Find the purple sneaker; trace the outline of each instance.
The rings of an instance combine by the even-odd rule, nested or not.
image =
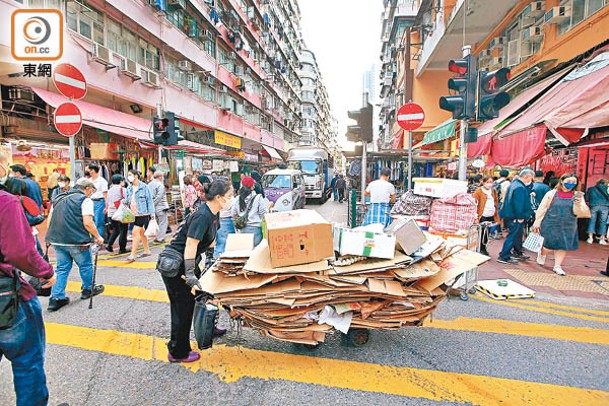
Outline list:
[[[170,352],[169,354],[168,352],[168,358],[169,362],[174,363],[183,363],[181,362],[187,363],[194,362],[200,359],[200,353],[199,353],[195,351],[190,351],[187,357],[178,359],[173,357]]]

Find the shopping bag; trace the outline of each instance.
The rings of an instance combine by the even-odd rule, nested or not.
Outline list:
[[[218,314],[218,307],[212,304],[206,303],[207,296],[205,294],[196,299],[193,319],[195,337],[200,350],[211,348],[213,344],[213,335],[215,324],[215,320]]]
[[[149,238],[154,237],[156,236],[159,231],[159,227],[157,222],[156,219],[152,219],[151,221],[150,219],[148,226],[145,231],[144,235]]]
[[[122,203],[117,209],[115,213],[112,217],[112,220],[120,222],[122,222],[123,215],[124,211],[124,206]]]
[[[135,221],[135,217],[131,211],[126,205],[122,204],[121,204],[114,215],[112,216],[112,220],[127,224],[127,223],[131,223]]]
[[[524,248],[535,253],[539,252],[543,246],[544,238],[538,233],[530,233],[527,238],[523,244]]]

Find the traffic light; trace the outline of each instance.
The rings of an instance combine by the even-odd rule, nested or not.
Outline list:
[[[475,117],[475,104],[476,82],[477,72],[475,59],[470,54],[462,59],[450,60],[448,66],[449,70],[456,75],[448,80],[448,88],[459,94],[448,96],[442,96],[439,101],[439,108],[452,112],[453,119],[467,119]]]
[[[501,68],[493,72],[485,71],[480,72],[478,80],[477,121],[486,121],[492,119],[497,118],[500,109],[509,103],[510,97],[507,92],[500,90],[510,79],[510,68]]]
[[[185,140],[180,135],[179,119],[175,115],[175,113],[171,112],[165,112],[165,116],[168,121],[169,128],[168,126],[169,137],[166,145],[169,146],[177,145],[179,141]]]
[[[180,136],[179,121],[174,112],[165,112],[165,118],[156,117],[153,119],[154,137],[154,143],[158,145],[170,146],[177,145],[180,140],[181,142],[184,138]]]
[[[169,140],[170,136],[168,129],[169,127],[169,120],[166,118],[154,117],[153,122],[153,135],[154,143],[158,145],[167,145],[167,141]]]
[[[366,105],[359,110],[353,111],[348,111],[348,117],[353,120],[357,121],[357,125],[348,126],[346,135],[348,140],[352,142],[372,142],[373,138],[373,107],[370,103],[366,103]]]

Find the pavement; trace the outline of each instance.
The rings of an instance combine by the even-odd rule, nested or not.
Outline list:
[[[77,270],[72,271],[67,291],[73,302],[56,313],[44,312],[47,338],[46,369],[51,405],[67,402],[71,405],[308,405],[318,404],[433,405],[609,405],[609,377],[606,372],[609,355],[609,301],[588,297],[544,294],[534,299],[499,301],[475,294],[466,302],[453,297],[444,301],[422,327],[410,327],[395,331],[371,331],[368,343],[362,347],[349,347],[340,333],[329,335],[325,343],[313,350],[267,338],[250,329],[239,328],[222,312],[219,325],[230,328],[226,335],[216,340],[212,349],[201,351],[201,361],[191,364],[169,364],[165,347],[170,327],[168,299],[154,263],[162,246],[154,246],[153,257],[126,265],[124,256],[103,254],[99,257],[98,282],[106,285],[106,292],[94,298],[93,309],[88,310],[88,301],[79,301],[80,281]],[[15,404],[10,363],[3,359],[0,363],[0,405]],[[341,223],[347,206],[329,202],[322,206],[311,206],[335,221]],[[40,298],[45,310],[49,299]]]

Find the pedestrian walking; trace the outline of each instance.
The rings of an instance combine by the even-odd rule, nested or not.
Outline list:
[[[501,170],[499,179],[495,183],[495,188],[498,193],[499,201],[499,209],[500,211],[505,199],[507,190],[511,184],[510,180],[508,179],[509,171],[505,170]]]
[[[241,183],[241,187],[238,194],[239,196],[238,200],[232,207],[232,214],[233,220],[239,233],[254,234],[254,246],[257,246],[263,239],[261,226],[262,220],[266,214],[268,209],[268,201],[262,195],[258,194],[253,190],[255,185],[255,180],[248,176],[242,179]],[[237,226],[237,219],[247,215],[247,221],[245,226],[239,229]]]
[[[46,241],[52,245],[55,252],[57,264],[56,266],[57,282],[52,288],[48,306],[48,311],[57,311],[71,301],[65,294],[66,286],[74,261],[78,267],[82,282],[81,289],[81,300],[89,299],[91,295],[98,295],[104,291],[103,285],[96,285],[92,290],[93,264],[92,259],[91,246],[94,242],[101,246],[104,241],[98,231],[93,219],[94,215],[94,205],[90,197],[95,191],[95,186],[90,179],[82,178],[77,181],[72,189],[67,192],[60,194],[54,199],[49,219],[49,225],[46,236]]]
[[[497,191],[493,188],[494,184],[492,177],[488,176],[482,178],[482,186],[472,194],[477,203],[477,208],[478,220],[481,225],[486,222],[499,223],[498,208],[498,203],[499,201]],[[480,245],[480,253],[488,256],[487,245],[489,236],[487,227],[483,226],[483,230]]]
[[[124,177],[118,174],[114,174],[111,179],[112,184],[108,192],[108,201],[109,207],[108,212],[108,216],[111,220],[112,231],[106,245],[106,250],[113,253],[113,245],[118,237],[119,243],[119,254],[127,253],[127,240],[129,224],[112,219],[113,217],[125,198],[126,194],[126,188],[123,187]]]
[[[335,191],[336,191],[339,203],[342,203],[345,199],[346,201],[346,181],[343,175],[339,175],[338,179],[335,184]]]
[[[537,212],[537,217],[533,226],[535,232],[539,232],[544,239],[543,248],[538,252],[537,264],[544,265],[548,251],[554,251],[554,264],[553,271],[559,275],[565,275],[562,265],[568,251],[575,251],[579,248],[577,217],[574,205],[585,205],[584,193],[574,191],[579,182],[575,174],[566,174],[561,177],[556,189],[547,193],[542,202]]]
[[[156,235],[154,241],[161,243],[164,242],[168,224],[168,219],[169,205],[167,200],[166,191],[163,181],[164,179],[164,174],[160,171],[156,171],[153,176],[153,178],[148,185],[148,187],[154,203],[154,208],[157,221],[159,226],[159,230]]]
[[[20,164],[15,164],[9,167],[14,177],[21,180],[25,182],[26,186],[26,190],[25,195],[35,201],[40,211],[41,210],[43,201],[42,196],[41,189],[37,182],[26,176],[28,172],[24,166]]]
[[[519,177],[512,182],[507,190],[503,205],[500,210],[499,214],[508,230],[508,235],[505,240],[497,261],[501,263],[510,264],[516,264],[520,261],[525,261],[531,258],[524,254],[523,243],[524,228],[527,221],[533,214],[529,187],[531,184],[535,174],[533,170],[529,168],[525,168],[520,171]]]
[[[186,216],[190,213],[193,208],[198,197],[197,192],[193,184],[191,175],[186,175],[183,180],[185,186],[184,189],[184,202],[185,214]]]
[[[57,187],[53,189],[53,191],[49,196],[51,201],[57,196],[62,193],[64,193],[68,191],[71,187],[71,180],[68,176],[64,175],[60,175],[58,179],[57,180]]]
[[[146,184],[141,181],[141,175],[139,171],[135,170],[130,170],[128,176],[129,185],[126,192],[125,201],[135,217],[132,233],[132,247],[130,256],[127,257],[126,262],[131,263],[135,261],[140,242],[143,244],[143,253],[136,258],[143,258],[151,256],[148,238],[145,236],[145,231],[149,224],[150,220],[155,219],[155,209],[151,194]]]
[[[35,241],[18,198],[7,192],[4,187],[8,174],[7,158],[0,153],[0,294],[5,299],[16,295],[17,310],[12,312],[12,302],[0,300],[0,361],[4,356],[11,363],[17,406],[47,405],[49,396],[44,368],[45,352],[45,327],[43,321],[41,305],[32,286],[18,274],[18,270],[33,277],[38,278],[43,282],[42,288],[49,288],[54,285],[56,279],[52,266],[37,253]],[[16,284],[17,279],[20,285]]]
[[[335,174],[331,181],[330,187],[332,188],[333,195],[333,199],[334,201],[338,201],[339,200],[338,189],[336,188],[336,184],[339,178],[339,174]]]
[[[375,223],[381,223],[385,228],[393,221],[389,214],[390,210],[390,204],[396,200],[396,191],[394,185],[389,182],[389,178],[391,173],[390,169],[385,167],[381,169],[379,179],[374,181],[369,184],[365,191],[365,196],[370,196],[370,205],[364,219],[362,224],[363,226]]]
[[[607,245],[606,235],[609,233],[607,228],[609,213],[609,189],[607,179],[600,179],[596,184],[596,185],[589,188],[586,195],[586,200],[590,206],[591,216],[587,231],[588,235],[587,244],[593,244],[594,240],[594,235],[596,234],[600,245]]]
[[[47,181],[47,188],[49,199],[51,199],[51,197],[55,191],[58,187],[58,183],[59,179],[62,174],[60,172],[58,168],[53,168],[52,172]]]
[[[550,186],[544,183],[544,175],[543,171],[536,171],[535,174],[534,182],[532,186],[532,195],[535,202],[534,209],[538,208],[546,194],[551,190]]]
[[[157,168],[154,166],[150,166],[146,174],[146,182],[149,183],[153,181],[155,173],[157,172]]]
[[[97,190],[92,194],[91,198],[94,204],[94,219],[99,235],[104,236],[105,217],[108,212],[108,201],[107,197],[108,191],[108,182],[99,174],[100,168],[97,164],[89,164],[88,167],[90,178]]]
[[[194,289],[202,290],[198,279],[203,271],[199,267],[205,253],[215,239],[218,227],[218,213],[222,210],[228,210],[232,202],[233,196],[233,189],[228,181],[219,179],[204,188],[205,203],[182,223],[173,239],[160,255],[157,267],[162,276],[170,300],[171,316],[171,338],[167,345],[168,349],[168,361],[173,362],[194,362],[200,358],[200,354],[192,350],[190,338],[195,302]],[[227,330],[215,328],[214,336],[223,335]]]

